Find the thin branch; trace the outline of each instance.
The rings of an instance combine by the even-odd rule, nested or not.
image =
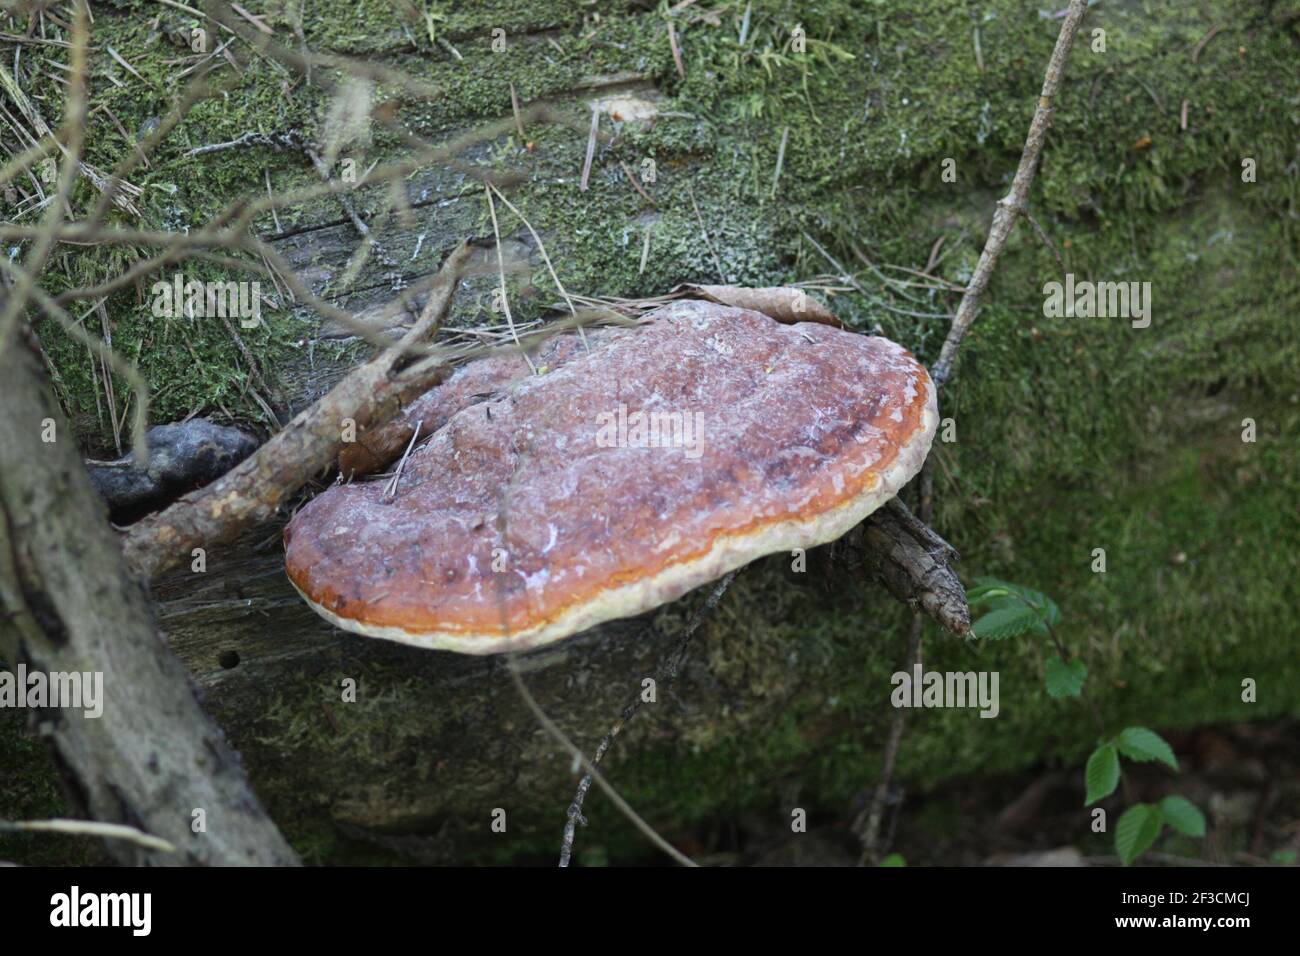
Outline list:
[[[657,847],[682,866],[697,867],[696,863],[672,846],[645,821],[608,782],[596,767],[550,718],[542,709],[522,680],[514,656],[507,661],[507,668],[518,692],[541,725],[572,757],[584,767],[606,795],[625,816]]]
[[[1087,0],[1071,0],[1048,66],[1040,96],[1011,190],[997,205],[990,232],[973,277],[964,295],[931,374],[936,390],[941,392],[952,373],[962,340],[978,313],[980,301],[1018,215],[1027,214],[1027,201],[1052,115],[1052,103],[1061,83],[1066,62],[1087,5]],[[906,720],[906,710],[898,707],[893,716],[884,753],[881,776],[869,805],[853,823],[863,847],[860,865],[872,864],[878,857],[880,828]],[[921,523],[929,524],[933,506],[933,485],[931,460],[927,459],[919,479]],[[910,673],[921,660],[923,619],[918,611],[913,616],[904,671]]]
[[[419,437],[423,421],[418,420],[411,438],[385,491],[385,496],[390,499],[394,497],[398,487],[407,461]]]
[[[80,835],[128,841],[145,849],[169,854],[177,852],[177,848],[169,842],[127,825],[72,819],[48,819],[16,822],[0,821],[0,832],[46,832],[75,835]]]
[[[509,85],[511,97],[512,112],[519,138],[521,147],[526,147],[527,143],[524,127],[521,117],[518,97],[513,81]]]
[[[932,373],[936,387],[943,387],[953,372],[962,340],[978,315],[982,297],[1018,216],[1026,211],[1028,198],[1053,113],[1053,104],[1063,77],[1066,63],[1078,29],[1087,8],[1087,0],[1071,0],[1048,66],[1019,164],[1009,193],[997,203],[989,235],[969,285],[961,301]]]
[[[581,813],[584,800],[594,779],[601,781],[596,767],[605,756],[614,740],[645,702],[639,694],[622,712],[608,733],[602,739],[587,767],[588,773],[582,778],[567,813],[567,819],[563,834],[559,864],[560,868],[569,866],[577,824],[585,821]],[[739,571],[732,571],[717,582],[708,596],[689,620],[678,643],[666,658],[666,665],[656,674],[656,682],[666,687],[676,678],[690,643],[706,616],[716,607]]]
[[[686,73],[675,30],[675,29],[670,19],[667,23],[667,30],[671,51],[676,69],[681,79],[686,80]]]
[[[876,861],[880,829],[900,746],[905,720],[905,710],[899,707],[893,716],[884,751],[881,778],[873,793],[871,801],[854,822],[852,828],[859,838],[863,847],[859,865],[867,865]],[[923,616],[914,612],[909,633],[906,672],[910,673],[919,657],[923,622]]]
[[[1031,226],[1057,262],[1063,276],[1067,273],[1067,268],[1063,259],[1060,253],[1043,228],[1031,214],[1027,210],[1023,213]]]
[[[326,395],[299,415],[246,460],[218,480],[129,527],[122,546],[130,568],[149,578],[187,558],[192,548],[229,540],[247,525],[271,518],[289,495],[333,463],[343,445],[343,419],[352,418],[359,431],[376,426],[395,414],[401,402],[437,383],[446,370],[445,359],[418,363],[406,370],[412,375],[399,374],[402,362],[413,345],[437,324],[447,309],[471,249],[464,242],[445,261],[419,320],[400,340],[367,363],[352,371]]]
[[[520,344],[518,336],[510,310],[506,285],[501,239],[490,185],[485,183],[485,187],[493,229],[499,270],[501,302],[508,326],[515,342],[533,374],[537,374],[537,370],[531,358]]]
[[[895,498],[869,516],[863,526],[868,562],[877,576],[895,598],[928,615],[950,632],[963,638],[970,633],[970,613],[964,589],[951,565],[957,558],[957,552],[925,523],[912,514],[900,500]]]
[[[592,111],[591,122],[585,156],[579,184],[580,191],[587,191],[594,154],[599,132],[599,109],[593,106]]]

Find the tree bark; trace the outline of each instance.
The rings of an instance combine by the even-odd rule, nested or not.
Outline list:
[[[237,753],[228,745],[220,728],[204,713],[186,671],[159,636],[145,591],[126,569],[120,547],[86,475],[76,443],[52,395],[39,360],[21,337],[14,337],[0,352],[0,559],[0,647],[12,671],[25,664],[28,672],[102,672],[102,716],[88,718],[82,708],[42,709],[33,715],[65,773],[73,804],[95,820],[131,825],[170,842],[177,852],[168,853],[110,840],[107,849],[123,864],[183,865],[294,864],[298,859],[250,789]]]
[[[957,551],[895,498],[869,516],[863,527],[867,558],[877,577],[894,597],[931,617],[947,630],[964,638],[970,631],[970,613],[964,588],[952,567],[958,556]]]

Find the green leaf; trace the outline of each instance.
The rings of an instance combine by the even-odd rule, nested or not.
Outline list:
[[[977,584],[967,590],[967,596],[968,604],[972,607],[992,604],[1000,599],[1008,598],[1012,594],[1011,587],[1004,582],[989,578],[976,578]]]
[[[1119,782],[1120,770],[1118,755],[1114,744],[1107,743],[1099,746],[1089,758],[1085,771],[1086,798],[1084,806],[1089,806],[1114,792]]]
[[[1179,769],[1175,755],[1169,745],[1155,732],[1143,727],[1128,727],[1121,731],[1116,740],[1119,751],[1126,757],[1134,761],[1145,762],[1156,760],[1165,764],[1175,771]]]
[[[997,608],[977,620],[972,627],[973,636],[980,639],[1001,640],[1021,635],[1033,629],[1037,620],[1034,610],[1023,606]]]
[[[1042,597],[1046,621],[1054,626],[1060,621],[1060,610],[1055,601],[1045,595],[1039,595]]]
[[[1049,625],[1056,625],[1059,621],[1060,615],[1059,608],[1054,601],[1039,592],[1028,589],[1022,589],[1021,599],[1032,606],[1036,614],[1035,631],[1046,636],[1050,634]]]
[[[994,577],[976,577],[974,586],[967,591],[968,603],[993,603],[1009,599],[1018,600],[1023,591],[1021,586]]]
[[[1206,821],[1200,810],[1188,800],[1180,796],[1173,795],[1165,797],[1161,802],[1160,807],[1165,822],[1178,831],[1192,837],[1204,837],[1206,830]]]
[[[1160,808],[1149,804],[1140,803],[1131,807],[1121,815],[1115,829],[1115,844],[1117,853],[1124,865],[1129,865],[1143,852],[1151,846],[1159,835],[1163,823]]]
[[[1006,606],[1009,600],[1014,600],[1008,590],[996,589],[997,590],[971,591],[966,592],[969,606],[973,608],[980,607],[987,607]]]
[[[1055,602],[1040,591],[992,577],[977,577],[975,586],[967,591],[968,604],[972,607],[987,607],[992,611],[1019,607],[1032,611],[1033,617],[1025,630],[1032,630],[1044,635],[1049,634],[1049,625],[1058,624],[1060,617],[1059,608]]]
[[[1058,657],[1053,656],[1048,658],[1045,664],[1045,682],[1049,696],[1055,699],[1067,697],[1078,697],[1081,693],[1088,671],[1082,661],[1076,659],[1067,664]]]
[[[879,864],[880,867],[906,867],[906,862],[904,857],[898,853],[891,853],[881,860]]]

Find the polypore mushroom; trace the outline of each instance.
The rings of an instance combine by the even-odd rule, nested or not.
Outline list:
[[[765,554],[812,547],[838,538],[892,496],[921,468],[937,423],[935,389],[923,366],[898,344],[814,323],[781,325],[762,313],[697,301],[678,301],[659,309],[642,327],[589,334],[589,352],[571,336],[549,346],[545,373],[516,378],[519,355],[492,366],[472,363],[407,413],[437,431],[405,461],[395,489],[383,480],[336,485],[304,505],[285,529],[287,575],[313,609],[342,629],[423,647],[478,654],[527,649],[562,639],[599,623],[648,611]]]

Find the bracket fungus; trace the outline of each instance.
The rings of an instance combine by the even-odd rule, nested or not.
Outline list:
[[[782,324],[757,311],[683,299],[658,309],[635,327],[588,331],[585,347],[573,334],[552,338],[534,358],[535,376],[517,354],[497,354],[467,365],[407,408],[403,421],[432,436],[409,454],[398,482],[360,481],[335,485],[304,505],[285,529],[286,571],[311,608],[342,629],[422,647],[480,654],[521,650],[554,642],[603,622],[648,611],[763,555],[811,547],[837,539],[896,493],[922,466],[938,422],[935,389],[924,367],[898,344],[816,323]]]

